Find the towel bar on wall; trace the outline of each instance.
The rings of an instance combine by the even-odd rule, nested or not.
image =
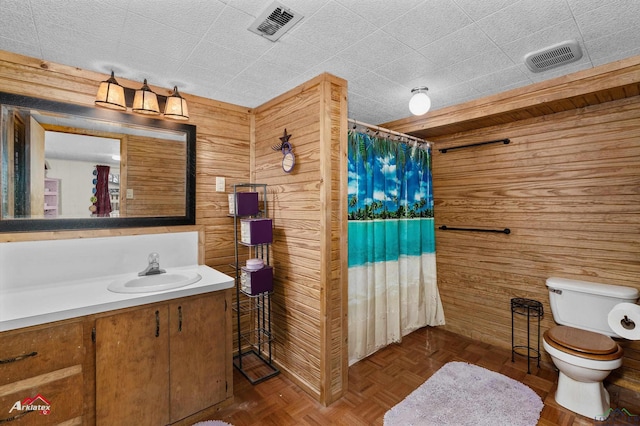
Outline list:
[[[503,233],[506,234],[510,234],[510,231],[511,232],[509,228],[499,229],[486,229],[472,228],[468,228],[448,227],[444,225],[443,225],[438,228],[441,230],[465,231],[478,232]]]
[[[489,141],[476,143],[465,145],[458,146],[454,147],[446,148],[439,149],[440,152],[444,154],[448,151],[457,149],[461,149],[471,147],[497,143],[509,144],[510,143],[510,139],[506,138],[504,139],[495,140]]]

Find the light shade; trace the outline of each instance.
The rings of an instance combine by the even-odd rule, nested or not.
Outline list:
[[[413,95],[409,103],[409,108],[412,114],[417,115],[422,115],[428,112],[431,106],[431,101],[427,94],[428,88],[424,86],[422,87],[415,88],[410,91],[414,94]]]
[[[180,95],[178,91],[177,86],[174,86],[174,90],[171,96],[167,97],[165,107],[164,116],[168,118],[176,119],[181,120],[187,120],[189,116],[188,108],[186,100]]]
[[[135,92],[132,109],[134,112],[146,114],[157,115],[160,113],[157,95],[149,88],[147,84],[147,80],[145,79],[142,87]]]
[[[96,97],[95,104],[102,107],[120,110],[126,110],[126,106],[124,90],[123,86],[119,85],[114,76],[114,72],[112,70],[111,76],[108,80],[101,82]]]

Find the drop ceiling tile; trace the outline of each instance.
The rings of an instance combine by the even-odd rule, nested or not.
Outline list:
[[[187,57],[197,44],[198,40],[196,37],[181,31],[156,22],[148,18],[132,13],[127,13],[124,29],[121,33],[121,40],[128,45],[133,45],[159,55],[164,55],[172,59],[183,60]]]
[[[214,73],[211,69],[204,68],[197,65],[183,63],[177,70],[177,74],[183,81],[188,82],[188,86],[204,87],[213,91],[218,90],[231,81],[236,76],[231,74]],[[189,92],[189,87],[184,87],[184,93],[192,93],[193,89]],[[183,85],[179,85],[179,90],[183,91]]]
[[[0,0],[0,9],[4,13],[15,13],[26,17],[31,15],[31,10],[29,2],[22,0]]]
[[[401,84],[406,85],[410,85],[415,81],[420,79],[423,83],[416,86],[432,85],[432,77],[438,75],[436,71],[440,67],[435,63],[418,52],[414,51],[392,62],[379,62],[379,66],[372,68],[374,72],[390,80],[396,81]]]
[[[492,50],[488,50],[466,60],[445,68],[441,71],[446,75],[452,75],[462,81],[467,81],[508,68],[514,65],[514,62],[503,52],[495,46]]]
[[[381,103],[367,97],[354,94],[349,96],[348,107],[348,117],[367,124],[376,124],[395,119],[407,117],[410,113],[408,109],[408,100],[404,107],[400,108],[396,105],[390,108],[389,103]]]
[[[432,109],[438,109],[450,105],[452,105],[478,98],[481,94],[468,82],[464,82],[455,86],[448,87],[442,90],[436,90],[432,92],[429,95],[432,101]]]
[[[302,1],[296,0],[278,0],[281,4],[297,13],[302,14],[305,18],[309,17],[315,13],[330,0],[306,0]],[[261,14],[268,7],[272,4],[274,0],[232,0],[225,2],[229,6],[252,16],[255,18]]]
[[[573,18],[559,23],[513,41],[501,44],[500,48],[516,63],[524,62],[524,56],[529,53],[541,50],[564,41],[573,40],[577,41],[584,50],[581,34]]]
[[[203,0],[175,1],[136,0],[129,4],[128,10],[132,12],[172,28],[180,30],[193,35],[200,36],[205,34],[213,22],[214,23],[226,5],[217,1]]]
[[[617,51],[612,55],[595,59],[592,61],[594,66],[597,66],[606,64],[620,60],[629,58],[631,57],[640,55],[640,47],[636,47],[629,50],[623,52]]]
[[[214,91],[211,97],[212,99],[223,100],[228,103],[241,106],[248,108],[253,108],[258,106],[262,103],[256,98],[255,93],[242,92],[236,89],[228,89],[224,87],[222,89]]]
[[[407,46],[388,34],[380,30],[377,30],[356,43],[349,46],[338,54],[342,57],[365,67],[370,68],[377,67],[380,63],[380,57],[384,58],[387,63],[395,60],[412,52],[412,49]]]
[[[37,58],[41,58],[41,51],[39,45],[35,44],[30,44],[7,38],[0,36],[0,50],[3,50]]]
[[[637,28],[628,28],[606,36],[584,42],[587,48],[591,59],[595,64],[600,64],[635,55],[632,52],[640,49],[640,30]],[[601,62],[606,58],[606,62]]]
[[[627,28],[634,28],[640,32],[640,1],[635,1],[623,0],[612,4],[613,7],[607,7],[603,6],[580,15],[575,18],[582,33],[585,41],[591,40],[603,37]]]
[[[498,91],[504,91],[506,87],[519,87],[527,84],[531,84],[532,80],[526,75],[523,72],[517,65],[513,65],[513,66],[469,81],[472,87],[479,93],[488,93],[498,88]]]
[[[472,22],[465,12],[461,9],[451,0],[428,0],[383,27],[383,30],[392,35],[402,42],[415,49],[422,47],[468,25]]]
[[[475,21],[476,21],[494,13],[513,4],[514,0],[484,0],[480,1],[476,0],[454,0],[457,5],[463,10]]]
[[[146,79],[150,85],[172,88],[174,84],[168,82],[176,79],[180,62],[162,55],[152,53],[145,49],[140,49],[134,46],[125,46],[121,43],[116,54],[113,58],[116,63],[122,64],[126,64],[128,69],[126,77],[129,79],[140,82]],[[186,92],[185,88],[181,86],[181,90]]]
[[[342,6],[333,2],[329,2],[311,17],[305,19],[300,23],[292,28],[291,33],[296,38],[329,51],[339,52],[351,45],[356,43],[375,31],[376,27]]]
[[[521,0],[508,7],[501,10],[478,21],[478,24],[490,38],[500,45],[525,37],[531,34],[553,25],[560,21],[565,21],[572,19],[572,15],[565,1],[549,0]]]
[[[0,0],[0,49],[105,73],[113,69],[116,74],[135,81],[149,78],[152,85],[169,89],[175,83],[183,92],[246,106],[254,106],[326,71],[348,80],[350,115],[359,115],[372,124],[409,116],[407,104],[411,88],[426,85],[433,99],[434,109],[516,87],[527,81],[539,81],[639,54],[640,0],[310,0],[279,0],[305,17],[275,44],[250,32],[246,28],[273,0]],[[586,53],[580,62],[541,73],[531,73],[522,63],[523,55],[569,38],[577,39]]]
[[[275,97],[275,95],[271,88],[262,85],[257,82],[241,78],[237,78],[232,80],[216,93],[226,93],[234,99],[240,101],[242,101],[237,104],[249,107],[256,107]]]
[[[16,11],[8,10],[2,10],[2,25],[0,25],[0,37],[12,40],[19,43],[29,45],[38,45],[39,41],[36,28],[33,21],[29,15],[24,15]],[[4,46],[0,44],[0,48],[4,48]]]
[[[213,43],[202,41],[196,47],[187,58],[186,63],[191,64],[208,69],[213,73],[218,73],[224,76],[229,76],[234,77],[254,62],[255,57],[241,54],[234,50],[229,49]]]
[[[311,68],[303,73],[303,81],[306,81],[316,76],[325,72],[329,73],[346,80],[349,82],[371,72],[367,69],[342,58],[335,56]]]
[[[495,45],[483,31],[475,24],[470,24],[448,35],[422,47],[418,51],[424,56],[433,62],[440,68],[444,68],[465,60],[482,52],[495,49]]]
[[[300,72],[304,72],[309,69],[313,68],[334,56],[335,53],[310,44],[303,40],[298,40],[292,35],[287,35],[274,43],[269,42],[272,47],[264,53],[260,58],[266,60],[296,69]]]
[[[336,0],[336,1],[364,19],[377,27],[381,27],[389,23],[391,17],[396,17],[405,13],[412,9],[419,4],[422,0],[409,0],[395,1],[381,0],[373,1],[351,0]]]
[[[106,41],[98,36],[77,31],[68,26],[62,26],[51,23],[46,23],[39,26],[40,44],[43,56],[46,60],[72,66],[99,71],[95,67],[96,62],[113,60],[116,56],[118,51],[118,43],[115,41]],[[73,45],[73,49],[68,48]]]
[[[58,23],[62,26],[72,28],[76,31],[99,37],[108,40],[117,40],[122,33],[126,17],[126,10],[112,7],[100,2],[77,0],[68,0],[63,2],[57,1],[31,1],[34,20],[38,29],[42,26],[52,23]]]
[[[267,87],[274,86],[280,86],[295,77],[297,73],[285,65],[277,64],[261,58],[252,63],[241,72],[239,73],[237,77],[246,81],[250,81],[256,84]]]
[[[349,82],[349,91],[358,94],[368,97],[380,103],[391,103],[400,102],[407,98],[407,103],[410,92],[403,86],[374,73],[369,73],[362,77]]]
[[[248,28],[256,18],[244,12],[238,11],[230,7],[226,7],[212,25],[204,36],[204,40],[241,53],[245,55],[256,56],[260,56],[274,46],[274,43],[267,39],[249,31]]]
[[[620,3],[620,0],[566,0],[573,14],[577,16],[586,13],[603,6],[609,8],[613,7],[614,8],[620,7],[616,4]]]
[[[97,0],[99,1],[106,4],[110,5],[112,7],[116,7],[124,9],[128,9],[129,4],[136,0]]]

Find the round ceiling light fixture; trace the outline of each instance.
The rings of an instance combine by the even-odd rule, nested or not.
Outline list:
[[[412,114],[417,116],[422,115],[428,112],[431,106],[431,101],[429,97],[426,93],[429,89],[425,86],[421,86],[410,90],[413,95],[409,103],[409,108]]]

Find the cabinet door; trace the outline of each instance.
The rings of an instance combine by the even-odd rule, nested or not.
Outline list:
[[[96,320],[96,425],[163,425],[169,423],[169,350],[169,337],[167,304],[130,311]]]
[[[16,330],[0,333],[0,424],[39,425],[46,425],[78,422],[82,421],[83,409],[83,375],[84,349],[82,337],[82,324],[78,322],[52,326],[35,327],[25,330]],[[27,411],[22,405],[50,406],[50,410]]]
[[[212,406],[226,398],[226,369],[228,368],[226,344],[226,332],[225,292],[217,292],[196,298],[184,299],[170,304],[171,334],[170,344],[171,422],[177,421],[208,407]]]

